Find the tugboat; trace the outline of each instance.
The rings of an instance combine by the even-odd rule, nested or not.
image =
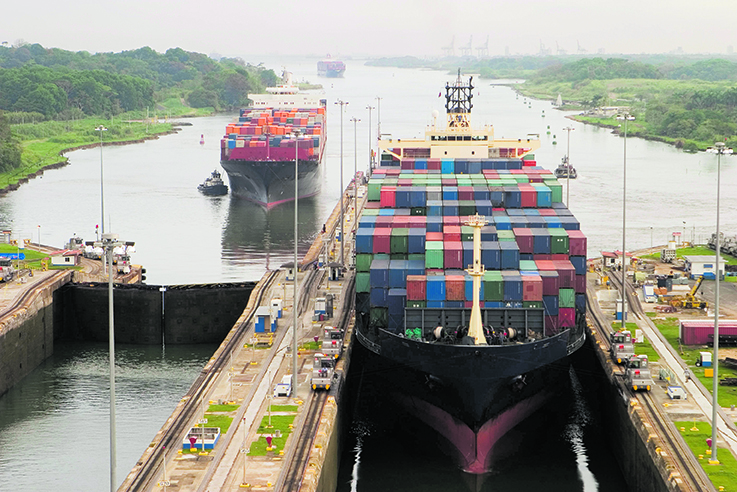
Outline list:
[[[224,184],[220,173],[215,169],[207,179],[197,187],[203,194],[210,196],[220,196],[228,193],[228,186]]]
[[[561,164],[555,169],[554,173],[557,178],[561,178],[576,179],[577,175],[576,169],[568,163],[568,156],[563,156]]]

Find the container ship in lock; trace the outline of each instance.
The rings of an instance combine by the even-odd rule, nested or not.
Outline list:
[[[491,125],[477,131],[471,127],[472,79],[465,83],[459,75],[455,83],[446,85],[447,124],[440,126],[436,120],[427,130],[424,139],[380,140],[381,158],[368,183],[367,200],[356,229],[356,336],[378,364],[386,364],[387,384],[406,411],[436,430],[447,442],[461,469],[474,475],[489,472],[501,456],[500,438],[543,407],[568,379],[568,357],[583,345],[585,338],[586,239],[575,218],[562,203],[562,187],[552,172],[537,166],[530,153],[540,146],[538,139],[495,139]]]
[[[316,195],[320,191],[322,159],[326,142],[325,125],[326,101],[316,94],[302,93],[291,82],[291,74],[286,72],[282,86],[267,89],[267,94],[248,94],[253,106],[241,110],[238,121],[227,125],[225,137],[221,141],[221,164],[228,176],[232,194],[270,208],[295,199],[295,158],[298,158],[298,199]]]

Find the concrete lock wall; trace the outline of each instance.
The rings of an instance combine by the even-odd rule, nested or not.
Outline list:
[[[179,286],[168,286],[163,293],[159,286],[139,285],[116,285],[114,293],[115,342],[139,344],[161,344],[220,343],[235,323],[245,307],[255,283]],[[60,305],[57,338],[107,341],[109,332],[108,293],[108,284],[66,285],[58,295]]]
[[[597,388],[597,398],[591,400],[599,405],[598,410],[603,419],[603,427],[607,441],[610,443],[614,456],[631,492],[672,492],[679,489],[669,486],[668,479],[670,472],[664,459],[656,450],[658,446],[656,440],[650,438],[650,432],[644,423],[641,408],[631,405],[630,393],[615,378],[611,368],[607,369],[606,353],[594,344],[590,335],[585,345],[572,356],[574,365],[587,368],[587,371],[577,371],[580,378],[591,377],[596,384],[587,386]]]
[[[50,302],[26,316],[18,316],[0,330],[0,395],[2,395],[33,370],[53,353],[54,334],[53,329],[53,307]]]

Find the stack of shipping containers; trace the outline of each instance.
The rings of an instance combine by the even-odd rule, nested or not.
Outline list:
[[[415,327],[404,325],[404,308],[471,308],[473,296],[471,277],[465,271],[473,260],[473,229],[465,224],[466,218],[477,213],[486,217],[488,224],[481,231],[481,259],[486,271],[481,284],[481,308],[531,308],[544,310],[545,335],[552,335],[576,324],[576,313],[585,313],[586,265],[586,238],[580,230],[579,223],[562,202],[562,186],[551,172],[519,159],[452,160],[428,159],[403,159],[383,163],[374,172],[368,184],[367,204],[362,213],[356,233],[356,298],[358,311],[368,315],[372,325],[410,336],[422,336]]]

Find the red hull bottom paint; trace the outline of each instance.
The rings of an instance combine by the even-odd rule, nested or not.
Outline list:
[[[519,402],[482,425],[478,431],[474,432],[468,425],[454,417],[445,411],[419,398],[402,395],[398,395],[399,399],[408,410],[426,424],[434,429],[445,438],[453,447],[459,459],[459,465],[465,472],[473,474],[483,474],[490,471],[495,460],[495,445],[504,435],[539,409],[552,395],[547,392],[541,392]]]

